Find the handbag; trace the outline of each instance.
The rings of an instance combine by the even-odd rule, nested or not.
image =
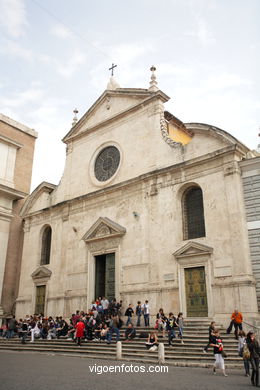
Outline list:
[[[221,355],[223,358],[227,358],[227,355],[225,351],[223,350],[221,351]]]
[[[250,358],[250,352],[247,345],[245,344],[243,348],[243,359],[245,359],[245,360]]]

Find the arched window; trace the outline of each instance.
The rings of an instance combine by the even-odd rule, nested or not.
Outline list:
[[[205,237],[205,226],[204,215],[203,200],[203,196],[202,191],[200,187],[194,187],[196,186],[190,188],[184,193],[183,200],[184,227],[184,239],[190,239],[202,237]]]
[[[46,226],[42,234],[42,238],[41,257],[41,265],[45,265],[50,263],[51,242],[52,232],[52,230],[50,226]]]

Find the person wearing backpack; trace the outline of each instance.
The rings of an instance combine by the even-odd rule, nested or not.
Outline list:
[[[238,335],[238,352],[239,356],[243,358],[244,365],[245,371],[245,376],[250,376],[250,367],[249,363],[250,353],[247,346],[246,341],[246,335],[244,331],[240,331]]]

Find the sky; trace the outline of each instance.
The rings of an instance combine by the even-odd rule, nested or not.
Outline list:
[[[74,107],[79,109],[79,119],[105,90],[110,76],[109,67],[115,62],[115,78],[121,87],[148,88],[151,74],[150,67],[155,64],[158,87],[171,98],[164,108],[183,121],[206,123],[227,131],[254,150],[260,142],[258,135],[260,131],[260,0],[156,0],[0,0],[0,112],[36,130],[38,134],[35,150],[32,183],[32,191],[43,181],[58,184],[63,172],[65,160],[65,146],[61,140],[71,128]]]

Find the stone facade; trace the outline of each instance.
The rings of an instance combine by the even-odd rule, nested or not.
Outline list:
[[[45,285],[44,312],[48,315],[61,315],[68,316],[77,309],[86,310],[95,296],[97,277],[95,271],[99,257],[114,253],[115,297],[123,300],[125,306],[149,299],[153,315],[161,306],[166,311],[183,311],[188,316],[188,271],[197,270],[205,280],[201,285],[207,304],[206,317],[224,319],[237,307],[249,318],[258,316],[255,282],[252,272],[243,199],[243,191],[239,162],[250,154],[250,150],[225,131],[209,125],[194,123],[185,124],[164,110],[164,103],[170,98],[153,85],[148,89],[126,89],[110,83],[108,88],[62,140],[68,145],[64,173],[58,187],[44,181],[27,199],[22,210],[25,226],[24,244],[19,295],[17,302],[17,316],[35,312],[37,288]],[[193,187],[202,189],[206,235],[202,237],[186,239],[184,229],[184,196],[187,190]],[[50,260],[49,264],[41,264],[42,238],[46,227],[50,227],[52,232]],[[116,161],[115,157],[108,157],[99,165],[101,153],[111,147],[115,147],[120,153],[120,162]],[[100,167],[106,172],[112,172],[105,180],[99,172]]]
[[[245,206],[249,239],[251,257],[252,263],[253,273],[255,277],[256,281],[256,289],[258,305],[258,311],[260,307],[260,157],[256,157],[242,161],[240,163],[242,174],[243,185]]]
[[[5,317],[14,313],[15,307],[15,301],[17,297],[19,280],[23,238],[22,219],[19,214],[25,198],[29,194],[30,189],[33,159],[35,140],[38,134],[33,130],[1,114],[0,115],[0,243],[0,295],[1,299],[0,310],[0,316]]]

